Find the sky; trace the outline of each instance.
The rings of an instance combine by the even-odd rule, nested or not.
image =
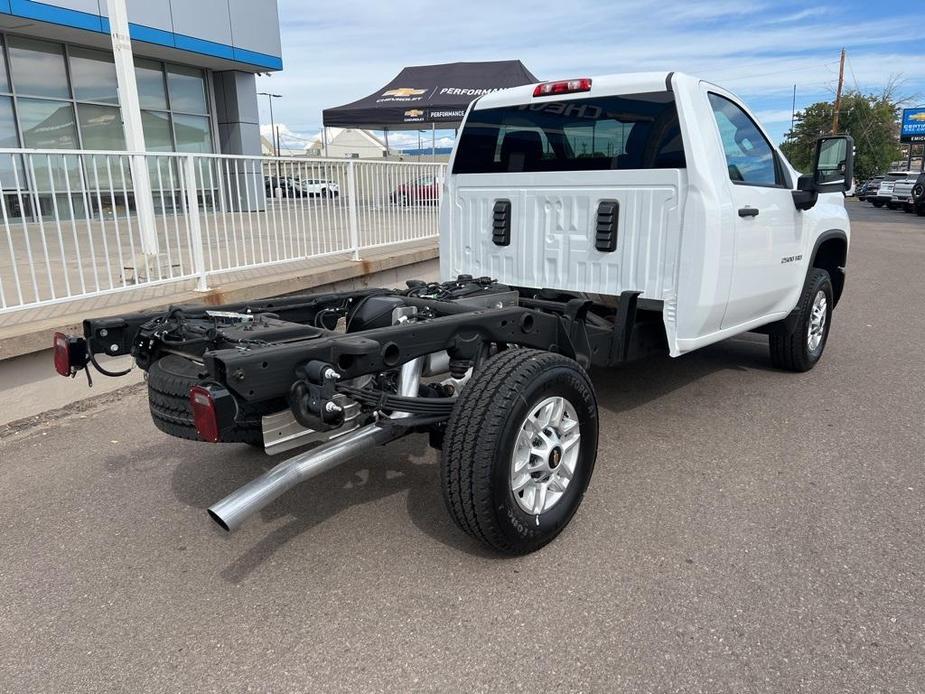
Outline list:
[[[794,84],[797,90],[796,108],[835,97],[840,48],[847,48],[845,88],[879,93],[891,77],[899,80],[898,94],[909,98],[908,106],[925,105],[925,3],[817,2],[727,0],[635,2],[620,0],[505,0],[466,0],[457,4],[415,0],[314,2],[278,0],[285,70],[258,78],[258,89],[284,95],[273,104],[284,147],[300,148],[321,131],[321,110],[361,98],[383,86],[405,66],[461,61],[519,59],[541,80],[652,70],[688,72],[730,89],[746,101],[778,142],[790,128]],[[389,133],[392,147],[417,147],[417,132]],[[270,121],[265,97],[260,97],[262,124]],[[439,132],[439,145],[450,145],[452,132]],[[430,132],[423,136],[429,146]]]

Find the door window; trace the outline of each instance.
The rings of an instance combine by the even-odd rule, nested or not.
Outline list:
[[[709,98],[722,141],[730,179],[736,183],[770,186],[782,185],[781,178],[772,147],[749,116],[737,105],[728,99],[711,93]]]

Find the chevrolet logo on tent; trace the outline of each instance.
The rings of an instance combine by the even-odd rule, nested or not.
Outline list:
[[[404,116],[408,118],[418,118],[424,116],[424,111],[417,109],[413,109],[404,112]]]
[[[424,89],[400,88],[386,90],[381,96],[407,97],[414,96],[418,96],[423,94],[428,90]]]

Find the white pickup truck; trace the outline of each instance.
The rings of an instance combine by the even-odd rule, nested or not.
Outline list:
[[[823,350],[831,311],[842,293],[850,232],[843,194],[851,180],[852,144],[847,137],[824,138],[819,144],[821,159],[814,173],[804,177],[790,165],[742,101],[723,88],[680,73],[644,73],[599,77],[515,88],[483,96],[472,104],[451,160],[441,228],[441,275],[489,275],[508,285],[582,293],[607,303],[628,291],[639,292],[640,306],[660,313],[670,355],[676,356],[736,334],[760,328],[769,331],[774,365],[801,371],[812,367]]]
[[[536,551],[559,534],[579,507],[594,470],[598,440],[598,406],[589,367],[619,366],[650,354],[677,356],[748,330],[768,333],[772,364],[790,371],[810,370],[823,354],[835,305],[843,290],[850,229],[842,197],[853,176],[853,144],[847,136],[820,138],[811,174],[796,173],[739,98],[724,89],[680,73],[644,73],[549,82],[485,95],[469,106],[451,161],[441,200],[441,283],[409,282],[406,290],[377,289],[264,299],[230,305],[172,307],[169,311],[86,320],[82,337],[55,334],[55,368],[67,377],[90,367],[111,376],[96,357],[132,354],[147,376],[151,415],[156,426],[175,437],[258,446],[271,455],[298,447],[304,449],[210,507],[209,515],[229,531],[292,487],[358,454],[408,434],[424,432],[441,452],[440,483],[447,510],[462,531],[504,554]]]

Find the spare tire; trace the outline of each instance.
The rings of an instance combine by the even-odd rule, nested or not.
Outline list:
[[[150,413],[155,426],[162,431],[175,437],[192,440],[199,440],[188,398],[190,388],[199,383],[208,375],[204,367],[178,355],[168,355],[153,363],[149,369],[147,381]],[[239,403],[238,415],[234,426],[222,434],[222,442],[236,442],[259,446],[263,445],[261,417],[286,408],[285,401],[273,401],[264,403],[252,404]]]

